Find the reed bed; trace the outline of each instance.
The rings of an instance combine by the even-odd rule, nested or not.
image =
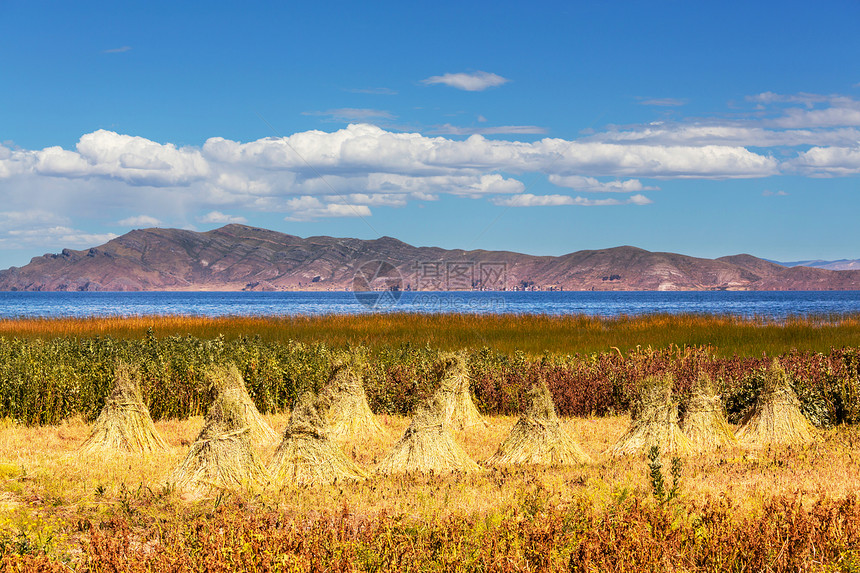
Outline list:
[[[122,362],[139,369],[141,396],[153,419],[180,419],[205,413],[213,398],[205,375],[213,366],[235,364],[246,386],[247,393],[260,413],[290,411],[303,391],[319,392],[330,380],[341,353],[322,343],[267,341],[260,337],[202,339],[191,336],[159,337],[149,333],[138,339],[114,337],[30,339],[0,337],[0,417],[29,425],[56,424],[79,415],[92,422],[103,408],[114,384],[116,363]],[[545,379],[560,416],[602,415],[626,411],[637,394],[638,385],[648,377],[669,374],[675,379],[673,391],[682,401],[699,375],[705,373],[714,381],[730,422],[736,423],[750,410],[764,383],[772,356],[726,358],[716,355],[710,347],[669,347],[661,349],[647,348],[579,355],[504,353],[485,347],[464,350],[469,392],[480,414],[517,415],[530,380]],[[798,396],[803,413],[817,426],[860,422],[860,349],[844,347],[825,352],[793,351],[778,356]],[[444,352],[436,347],[404,344],[398,346],[352,347],[366,357],[359,368],[367,401],[373,413],[408,415],[438,388],[437,363]]]
[[[87,337],[142,338],[148,331],[159,337],[188,335],[203,339],[213,339],[222,336],[229,340],[253,334],[267,341],[323,343],[331,347],[364,346],[375,348],[405,344],[428,345],[448,351],[485,347],[507,353],[519,351],[534,355],[547,352],[565,354],[607,352],[615,348],[625,351],[639,347],[665,348],[670,345],[710,346],[718,356],[759,356],[763,351],[774,356],[792,350],[825,352],[832,347],[860,347],[860,314],[795,317],[783,320],[690,314],[603,317],[580,315],[563,316],[389,313],[391,314],[249,317],[155,316],[70,318],[25,318],[0,320],[0,336],[24,338]]]

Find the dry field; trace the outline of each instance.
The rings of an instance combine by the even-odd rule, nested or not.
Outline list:
[[[620,571],[860,571],[860,376],[860,316],[795,319],[782,322],[727,317],[663,316],[604,318],[373,315],[368,317],[254,318],[144,317],[121,319],[0,320],[0,571]],[[344,452],[370,473],[409,426],[409,413],[438,385],[432,367],[444,349],[465,349],[473,397],[490,424],[463,431],[456,438],[482,471],[466,474],[373,476],[365,481],[299,487],[291,482],[205,495],[177,491],[166,482],[197,437],[211,399],[204,374],[211,366],[235,364],[264,416],[280,435],[300,394],[323,387],[347,347],[365,361],[362,373],[367,398],[386,434],[378,440],[346,442]],[[712,377],[731,421],[737,422],[761,393],[772,358],[779,356],[805,413],[819,426],[814,444],[754,450],[732,448],[683,457],[676,490],[669,458],[656,468],[642,455],[610,459],[604,452],[628,429],[630,408],[643,381],[654,375],[674,375],[674,394],[683,404],[701,373]],[[486,464],[517,421],[525,390],[537,380],[545,381],[568,433],[576,438],[594,463],[561,467],[527,466],[490,467]],[[85,454],[79,449],[114,384],[118,363],[140,367],[143,397],[169,450],[148,456]],[[265,464],[272,459],[275,445],[255,450]]]
[[[422,528],[442,527],[449,537],[435,543],[452,543],[452,555],[494,528],[541,524],[543,519],[578,516],[593,529],[572,528],[565,550],[557,539],[545,540],[554,559],[542,564],[530,559],[523,541],[496,550],[508,554],[508,570],[565,570],[592,534],[608,526],[594,521],[633,511],[626,522],[667,516],[676,528],[695,527],[697,516],[713,507],[727,508],[727,530],[770,515],[774,504],[787,503],[790,510],[814,512],[820,503],[843,504],[860,488],[860,434],[855,427],[839,427],[821,432],[821,440],[812,446],[747,451],[736,449],[684,458],[679,498],[663,505],[653,499],[648,464],[644,457],[608,458],[601,453],[623,433],[630,419],[626,416],[564,419],[566,430],[578,440],[596,463],[570,467],[512,467],[465,475],[372,477],[364,482],[296,488],[289,484],[275,484],[263,491],[246,491],[205,498],[187,498],[163,485],[165,478],[182,459],[201,427],[201,417],[155,423],[171,450],[158,456],[108,456],[95,459],[76,452],[89,430],[79,419],[58,426],[24,427],[7,423],[0,428],[0,533],[9,568],[15,553],[21,567],[35,565],[43,551],[52,562],[82,570],[111,570],[110,564],[146,555],[164,557],[158,546],[200,547],[191,533],[172,541],[166,529],[200,528],[225,519],[239,530],[256,527],[259,535],[269,526],[254,521],[265,516],[310,525],[322,519],[328,531],[337,531],[331,519],[377,527],[407,524],[402,543],[422,541]],[[516,421],[514,417],[490,417],[487,428],[474,428],[457,436],[469,454],[479,462],[491,456]],[[379,416],[387,434],[384,441],[346,444],[345,450],[365,468],[372,469],[408,425],[406,417]],[[281,561],[283,569],[327,562],[335,556],[323,552],[302,562],[300,551],[292,551],[296,561]],[[341,532],[339,542],[355,549],[361,531]],[[285,415],[266,416],[275,429],[282,432],[288,420]],[[342,570],[373,569],[367,560],[352,560]],[[440,557],[421,568],[446,570],[445,561]],[[842,548],[837,561],[853,558],[854,547]],[[390,547],[376,550],[380,559],[397,557]],[[228,543],[223,563],[238,566]],[[267,463],[275,446],[257,451]],[[789,557],[774,552],[775,564]],[[470,524],[464,533],[453,525]],[[659,570],[660,559],[647,566]]]

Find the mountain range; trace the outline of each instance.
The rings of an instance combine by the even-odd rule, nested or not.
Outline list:
[[[458,290],[463,289],[522,290],[860,290],[860,270],[833,270],[800,266],[788,267],[746,254],[710,259],[660,252],[651,252],[630,246],[579,251],[561,256],[536,256],[506,251],[460,250],[413,246],[390,237],[368,240],[322,236],[304,238],[249,226],[232,224],[208,232],[155,228],[132,231],[99,246],[84,250],[66,250],[33,258],[29,264],[0,271],[0,291],[284,290]]]
[[[860,259],[842,259],[831,261],[817,259],[815,260],[810,260],[787,262],[770,261],[788,267],[802,266],[832,270],[860,270]]]

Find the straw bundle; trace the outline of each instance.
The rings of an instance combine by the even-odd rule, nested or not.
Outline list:
[[[478,425],[488,425],[482,417],[473,403],[470,391],[470,381],[465,356],[461,353],[444,353],[435,364],[436,375],[440,381],[435,396],[441,409],[443,423],[453,431],[458,431]]]
[[[320,404],[312,393],[306,392],[300,399],[293,410],[283,440],[277,450],[269,467],[275,483],[302,484],[332,483],[345,480],[357,480],[366,478],[367,474],[352,461],[329,439],[325,424],[325,404]]]
[[[573,465],[592,461],[575,440],[565,432],[561,425],[553,403],[551,394],[545,382],[541,382],[528,390],[527,395],[528,406],[506,439],[488,462],[493,465],[510,464]]]
[[[181,464],[176,468],[168,481],[174,484],[177,489],[202,493],[220,489],[232,489],[242,487],[259,487],[268,483],[268,475],[265,467],[259,462],[251,448],[250,435],[250,423],[247,406],[234,392],[225,392],[217,396],[206,415],[203,428]]]
[[[388,474],[418,471],[419,472],[439,472],[459,471],[463,472],[476,471],[481,469],[455,441],[451,433],[443,423],[443,405],[435,395],[427,403],[420,405],[413,419],[401,438],[394,446],[391,452],[384,458],[376,469],[377,473]]]
[[[646,452],[653,446],[658,446],[662,453],[671,454],[681,454],[693,452],[693,444],[681,431],[678,425],[678,408],[672,397],[673,378],[667,374],[663,378],[649,377],[644,381],[639,400],[631,410],[631,425],[625,434],[606,452],[610,455],[638,455]]]
[[[702,372],[694,384],[689,402],[683,419],[681,423],[681,430],[691,441],[695,449],[702,451],[712,451],[722,447],[736,446],[738,442],[725,418],[722,402],[716,392],[713,381],[707,373]]]
[[[745,416],[737,433],[737,438],[741,445],[752,447],[759,447],[771,444],[797,444],[815,441],[816,433],[814,428],[801,411],[800,402],[791,386],[787,373],[778,360],[774,359],[765,376],[764,385],[753,409]]]
[[[114,380],[114,387],[94,424],[91,433],[79,449],[84,453],[123,452],[143,454],[168,449],[168,445],[156,430],[147,407],[143,401],[139,387],[139,371],[123,363],[116,365]]]
[[[361,376],[355,363],[344,360],[336,364],[327,384],[323,388],[319,394],[318,401],[326,415],[324,421],[330,438],[337,441],[344,441],[356,439],[374,439],[383,437],[385,432],[370,409],[363,386]]]
[[[260,446],[278,444],[281,437],[276,433],[260,413],[250,396],[240,373],[234,363],[229,366],[211,366],[204,375],[213,393],[231,397],[234,402],[241,405],[246,411],[245,416],[249,430],[249,436],[252,444]]]

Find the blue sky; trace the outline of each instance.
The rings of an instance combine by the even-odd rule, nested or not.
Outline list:
[[[745,253],[780,260],[860,258],[860,75],[859,2],[678,2],[470,3],[330,2],[237,8],[235,3],[0,2],[0,268],[22,265],[42,253],[94,246],[135,228],[157,226],[207,230],[236,221],[303,236],[396,237],[414,245],[511,250],[551,255],[622,245],[708,257]]]

